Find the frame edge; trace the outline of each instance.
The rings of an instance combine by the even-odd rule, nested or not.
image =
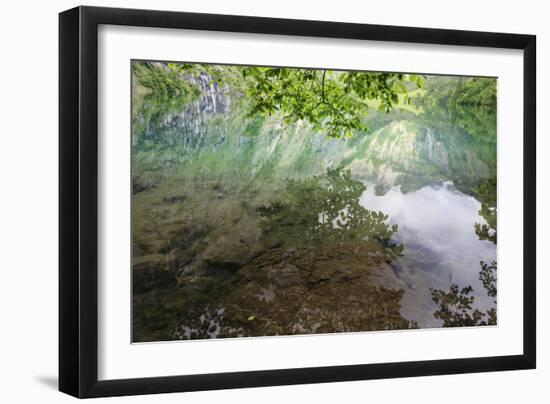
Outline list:
[[[79,161],[78,157],[79,141],[79,87],[80,83],[79,66],[79,50],[80,11],[78,7],[59,13],[59,67],[59,118],[59,276],[59,364],[59,390],[75,397],[79,396],[79,328],[79,267],[78,263],[79,249],[78,223],[79,211],[78,193],[79,183]]]
[[[524,125],[523,130],[524,150],[523,163],[524,175],[524,199],[523,216],[524,220],[523,259],[523,300],[524,304],[523,311],[524,320],[523,343],[524,357],[532,369],[536,368],[536,281],[536,270],[537,266],[536,253],[536,35],[528,35],[524,49],[524,107]]]
[[[535,164],[536,124],[536,39],[534,35],[506,34],[359,24],[188,13],[90,7],[77,7],[59,14],[59,308],[59,391],[81,398],[238,388],[451,374],[505,370],[532,369],[536,367],[536,244],[535,225],[536,168]],[[385,28],[391,32],[384,40],[393,41],[523,49],[524,53],[524,256],[524,351],[522,355],[494,357],[344,366],[340,367],[287,369],[229,373],[98,381],[97,332],[97,85],[97,24],[109,24],[176,28],[180,25],[188,25],[192,29],[258,33],[380,40]]]

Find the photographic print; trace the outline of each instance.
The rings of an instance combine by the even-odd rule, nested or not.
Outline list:
[[[132,84],[132,341],[139,342],[221,338],[277,336],[453,327],[492,326],[497,325],[497,79],[493,77],[469,77],[412,73],[334,70],[320,68],[252,66],[137,60],[131,62]]]

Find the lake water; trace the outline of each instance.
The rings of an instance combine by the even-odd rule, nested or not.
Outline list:
[[[416,191],[403,194],[398,187],[392,187],[385,195],[377,196],[374,191],[374,186],[368,187],[361,197],[361,205],[370,210],[381,210],[388,214],[390,223],[399,223],[399,231],[394,238],[406,246],[406,253],[392,264],[398,274],[408,286],[401,311],[406,318],[417,321],[420,327],[437,326],[441,323],[432,316],[435,307],[431,300],[431,296],[426,289],[432,287],[447,290],[453,282],[460,285],[473,285],[478,307],[485,310],[494,306],[493,301],[487,295],[479,280],[479,261],[489,262],[497,259],[495,245],[488,241],[480,241],[473,231],[475,223],[486,223],[479,213],[482,204],[473,197],[466,195],[456,189],[451,181],[425,186]]]
[[[339,140],[312,133],[305,123],[284,127],[274,118],[248,118],[243,100],[228,99],[211,91],[207,97],[189,105],[167,109],[150,99],[141,100],[134,116],[133,183],[134,341],[335,332],[443,326],[433,314],[438,308],[432,297],[432,290],[448,291],[453,284],[472,287],[473,307],[485,311],[495,307],[495,299],[489,296],[480,279],[481,264],[496,261],[496,224],[490,223],[495,209],[496,144],[496,118],[485,110],[462,108],[457,112],[436,108],[417,114],[400,110],[388,114],[372,113],[369,118],[370,133]],[[488,226],[489,238],[475,226]]]

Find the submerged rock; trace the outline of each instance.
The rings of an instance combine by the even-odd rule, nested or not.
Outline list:
[[[220,227],[217,232],[210,236],[206,247],[199,258],[205,262],[211,267],[236,270],[245,265],[264,251],[266,247],[261,240],[261,232],[257,224],[257,222],[248,217],[244,216],[236,223],[224,227]]]
[[[168,256],[161,254],[154,254],[140,257],[134,259],[133,266],[132,282],[133,284],[133,293],[141,293],[155,289],[171,287],[176,284],[175,274],[170,265],[169,258]]]
[[[238,269],[242,263],[249,255],[250,249],[250,245],[243,240],[225,235],[223,235],[215,241],[210,243],[203,252],[201,258],[208,264],[215,267],[220,267],[230,269]]]
[[[290,285],[294,284],[300,281],[300,271],[295,265],[282,263],[281,265],[275,266],[270,267],[267,271],[267,279],[272,282],[276,285],[280,287],[286,287]]]
[[[375,243],[361,242],[327,243],[317,248],[273,248],[252,260],[238,271],[227,294],[211,305],[224,307],[223,318],[217,319],[216,337],[283,335],[397,329],[410,328],[411,324],[400,314],[400,303],[405,287],[386,262],[383,248]],[[200,323],[190,318],[182,321],[179,338],[208,338],[208,330],[202,330]],[[191,328],[193,333],[187,332]]]

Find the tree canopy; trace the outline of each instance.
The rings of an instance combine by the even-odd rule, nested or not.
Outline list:
[[[287,125],[306,120],[314,129],[332,138],[350,137],[354,131],[367,131],[365,117],[369,109],[375,108],[381,111],[388,112],[399,103],[411,103],[410,92],[423,86],[425,79],[420,75],[396,73],[380,73],[356,71],[339,71],[323,69],[313,69],[216,65],[180,63],[150,65],[138,71],[140,83],[154,90],[158,88],[161,94],[188,99],[196,96],[192,78],[201,76],[210,78],[212,84],[247,95],[251,103],[250,116],[261,115],[267,116],[279,113]]]
[[[368,101],[374,101],[379,110],[389,112],[400,100],[401,94],[403,101],[410,103],[407,82],[419,87],[424,83],[423,77],[416,75],[389,73],[377,73],[350,71],[249,67],[242,70],[243,76],[250,79],[247,93],[253,101],[252,114],[257,113],[270,115],[281,111],[286,125],[302,120],[308,121],[317,130],[326,133],[329,137],[338,138],[345,136],[351,136],[354,130],[369,130],[363,120],[370,106]]]

